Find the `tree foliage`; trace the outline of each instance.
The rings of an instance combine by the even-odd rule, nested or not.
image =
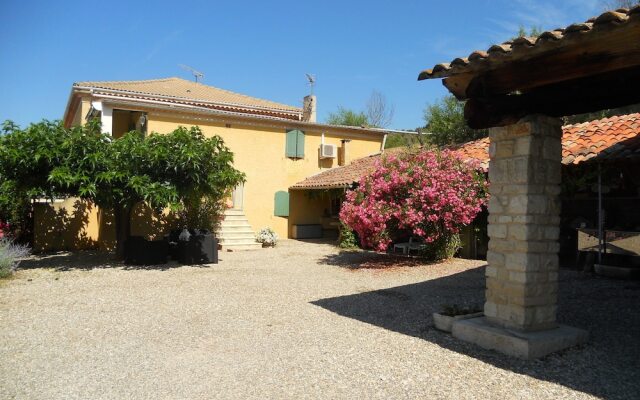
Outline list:
[[[153,133],[147,137],[135,130],[115,139],[101,132],[98,122],[91,122],[84,126],[66,129],[59,123],[45,122],[31,126],[23,131],[13,126],[0,140],[0,165],[2,196],[19,192],[24,199],[60,196],[76,196],[92,202],[102,208],[113,210],[115,216],[117,247],[118,253],[122,255],[123,243],[130,234],[131,212],[136,203],[144,202],[158,212],[168,207],[183,213],[185,223],[194,228],[209,228],[203,220],[203,212],[208,216],[220,210],[222,200],[229,194],[231,189],[244,180],[244,175],[233,167],[233,155],[219,136],[206,138],[198,127],[181,127],[168,134]]]
[[[453,153],[448,151],[422,150],[418,152],[408,152],[388,156],[377,161],[374,172],[361,178],[356,189],[348,192],[340,213],[340,219],[344,224],[357,233],[363,247],[385,252],[390,243],[403,234],[421,238],[427,243],[435,243],[459,232],[461,226],[470,224],[486,200],[486,186],[484,175],[477,172]]]
[[[332,125],[359,126],[365,127],[369,125],[369,121],[366,114],[363,112],[358,112],[339,106],[337,111],[329,114],[327,118],[326,123]]]
[[[433,104],[427,106],[424,112],[425,128],[429,133],[428,140],[431,143],[439,146],[465,142],[488,136],[488,130],[475,130],[468,127],[464,118],[464,102],[458,101],[453,95],[448,95]]]
[[[326,121],[327,124],[336,125],[357,126],[377,128],[385,128],[391,123],[395,111],[393,105],[390,105],[385,96],[381,93],[377,91],[373,91],[366,104],[365,111],[356,111],[339,106],[337,112],[330,113]]]

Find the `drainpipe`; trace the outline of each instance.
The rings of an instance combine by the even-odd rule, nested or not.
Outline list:
[[[602,264],[603,239],[603,224],[602,201],[602,191],[601,168],[601,164],[602,163],[598,162],[598,263]]]
[[[381,153],[384,152],[385,147],[388,134],[386,132],[383,137],[382,144],[381,142],[381,147],[380,151]]]

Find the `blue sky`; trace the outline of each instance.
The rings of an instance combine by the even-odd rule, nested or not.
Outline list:
[[[362,110],[373,90],[383,93],[396,110],[391,128],[410,129],[421,126],[424,107],[447,93],[439,80],[416,82],[420,70],[505,40],[514,35],[520,25],[551,29],[582,21],[604,10],[603,0],[545,0],[373,1],[187,1],[110,1],[100,2],[0,0],[0,121],[10,119],[23,126],[36,120],[61,118],[73,82],[85,80],[134,80],[176,76],[191,79],[189,73],[179,68],[177,64],[187,64],[205,73],[204,83],[245,94],[298,106],[309,90],[304,73],[317,75],[318,117],[321,122],[340,106]]]

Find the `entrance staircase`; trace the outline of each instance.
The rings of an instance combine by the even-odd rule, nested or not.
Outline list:
[[[227,209],[224,213],[224,217],[216,234],[222,251],[231,251],[250,250],[262,248],[262,244],[255,241],[255,234],[252,228],[242,210]]]

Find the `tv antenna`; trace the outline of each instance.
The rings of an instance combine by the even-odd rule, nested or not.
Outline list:
[[[179,64],[179,67],[191,73],[194,77],[196,83],[203,79],[205,75],[202,72],[198,71],[191,67],[187,65],[181,64]]]
[[[314,87],[316,82],[316,75],[307,73],[305,74],[308,81],[308,85],[310,86],[310,95],[313,95],[314,91]]]

